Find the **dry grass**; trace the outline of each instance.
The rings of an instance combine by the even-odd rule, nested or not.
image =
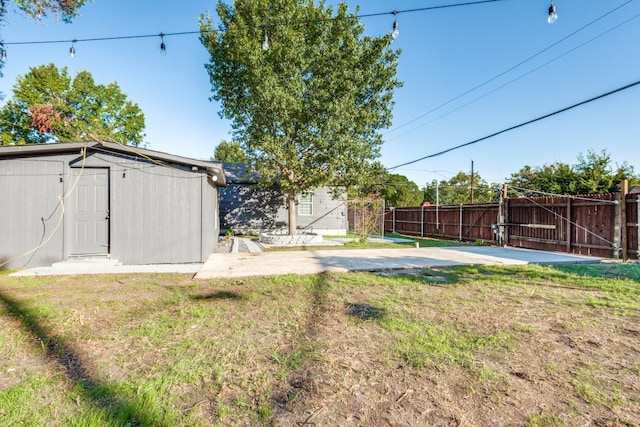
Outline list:
[[[296,426],[301,425],[515,425],[546,426],[597,425],[608,426],[637,425],[640,418],[640,287],[638,266],[604,266],[559,269],[547,267],[507,268],[458,268],[435,271],[407,271],[378,275],[365,273],[300,277],[256,278],[250,280],[197,282],[181,275],[78,276],[39,278],[12,278],[0,274],[0,425],[155,426],[262,425]]]

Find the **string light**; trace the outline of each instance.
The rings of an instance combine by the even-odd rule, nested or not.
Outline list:
[[[394,40],[395,39],[399,36],[399,25],[396,17],[398,12],[399,11],[395,10],[392,12],[394,16],[394,21],[392,29],[393,29],[392,34],[391,34]]]
[[[144,38],[161,37],[161,54],[166,54],[166,46],[164,43],[164,36],[170,36],[202,34],[202,31],[196,31],[176,32],[168,33],[137,35],[106,37],[79,39],[71,39],[72,46],[69,51],[69,55],[72,60],[75,56],[75,49],[74,44],[78,42],[86,42],[107,41]],[[391,13],[395,16],[399,13],[410,13],[457,7],[477,5],[481,4],[506,1],[508,0],[478,0],[452,4],[436,6],[432,6],[398,11],[373,13],[369,14],[355,15],[347,18],[341,17],[336,17],[331,19],[357,19],[381,16]],[[64,43],[69,43],[70,40],[65,40],[26,41],[14,42],[5,42],[2,46],[15,45],[57,44]],[[262,49],[269,50],[269,41],[265,28],[264,37],[262,43]],[[392,35],[395,39],[399,34],[399,25],[396,18],[394,22]],[[6,58],[6,51],[2,50],[0,54],[2,58]],[[281,25],[289,25],[290,23]]]
[[[164,35],[162,32],[158,35],[161,37],[161,41],[160,48],[161,56],[166,56],[166,46],[164,42]]]
[[[552,1],[551,3],[548,10],[548,16],[547,21],[549,24],[553,24],[557,19],[558,17],[556,10],[556,6],[555,6]]]

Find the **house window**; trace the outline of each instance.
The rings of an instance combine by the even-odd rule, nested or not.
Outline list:
[[[309,216],[313,215],[313,193],[306,193],[299,196],[298,203],[298,215],[303,216]]]

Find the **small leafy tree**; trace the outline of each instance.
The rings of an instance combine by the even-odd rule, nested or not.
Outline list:
[[[434,204],[438,200],[440,204],[467,204],[471,202],[471,175],[461,171],[448,180],[440,181],[433,181],[425,186],[424,191],[424,198]],[[486,203],[495,201],[499,190],[499,185],[487,183],[478,173],[474,173],[473,183],[474,197],[474,203]]]
[[[400,207],[421,206],[424,200],[424,194],[416,184],[403,175],[395,174],[389,174],[383,194],[386,206],[393,207]]]
[[[216,147],[214,151],[214,155],[211,159],[218,162],[235,163],[248,163],[249,160],[247,155],[243,149],[240,143],[234,141],[230,141],[222,140]]]
[[[232,6],[219,1],[216,9],[221,23],[216,27],[211,17],[201,17],[201,41],[212,56],[207,68],[212,86],[213,99],[221,103],[220,115],[232,121],[233,138],[241,144],[264,185],[276,185],[284,193],[289,212],[289,234],[296,234],[295,207],[297,196],[320,186],[342,187],[363,186],[363,177],[368,177],[383,142],[379,130],[390,125],[393,91],[401,84],[396,78],[398,52],[389,48],[393,38],[389,35],[375,38],[363,35],[364,27],[360,24],[356,15],[349,13],[346,3],[342,3],[334,10],[312,0],[236,0]]]
[[[117,142],[122,144],[139,145],[144,137],[143,131],[145,126],[144,115],[138,106],[127,99],[116,82],[106,85],[96,84],[88,71],[81,71],[74,78],[70,77],[66,68],[60,70],[53,64],[31,67],[27,74],[18,78],[13,90],[14,94],[12,98],[0,111],[0,130],[3,134],[3,144],[12,143],[19,144],[78,141],[96,138]]]

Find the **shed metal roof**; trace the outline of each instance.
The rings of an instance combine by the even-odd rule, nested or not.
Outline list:
[[[0,146],[0,160],[3,158],[11,158],[34,155],[41,155],[62,153],[77,152],[83,148],[92,149],[97,149],[102,152],[107,151],[124,155],[144,157],[159,162],[177,164],[206,170],[212,177],[218,186],[226,186],[226,179],[223,166],[219,163],[200,160],[170,154],[158,151],[124,145],[111,142],[104,142],[88,141],[82,142],[54,143]]]

